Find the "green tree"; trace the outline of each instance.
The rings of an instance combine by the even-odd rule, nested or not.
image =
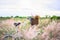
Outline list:
[[[13,16],[10,17],[13,18]]]
[[[15,16],[15,18],[19,18],[19,16]]]
[[[46,18],[48,18],[48,15],[46,15]]]
[[[52,20],[56,20],[57,19],[57,15],[56,17],[55,15],[51,17]]]

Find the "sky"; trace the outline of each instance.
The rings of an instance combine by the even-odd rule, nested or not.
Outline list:
[[[16,15],[21,16],[29,16],[34,15],[32,16],[36,15],[43,16],[47,15],[52,16],[53,15],[60,16],[60,0],[0,0],[0,16],[18,16]]]

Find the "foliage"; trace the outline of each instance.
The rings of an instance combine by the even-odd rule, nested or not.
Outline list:
[[[19,16],[15,16],[15,18],[19,18]]]
[[[55,16],[55,15],[50,18],[52,20],[56,20],[60,19],[60,16]]]

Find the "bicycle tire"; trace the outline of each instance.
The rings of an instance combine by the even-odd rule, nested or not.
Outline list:
[[[15,39],[11,36],[6,36],[2,39],[5,40],[13,40]]]

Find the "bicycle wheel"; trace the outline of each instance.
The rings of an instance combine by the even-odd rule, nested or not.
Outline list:
[[[15,39],[11,36],[7,36],[2,39],[4,40],[13,40]]]

